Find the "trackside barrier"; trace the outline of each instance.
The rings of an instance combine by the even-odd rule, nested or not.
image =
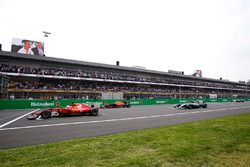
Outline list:
[[[49,108],[64,107],[73,103],[92,103],[99,104],[103,106],[104,102],[111,103],[118,101],[119,100],[83,100],[79,99],[75,100],[69,100],[63,99],[65,100],[0,100],[0,110],[3,109],[21,109],[42,108]],[[166,104],[170,104],[187,103],[193,100],[195,101],[196,99],[182,98],[184,99],[150,99],[134,100],[130,100],[130,104],[133,105],[151,105]],[[197,100],[202,100],[206,102],[232,102],[238,98],[219,98],[217,99],[199,99]],[[243,100],[247,101],[250,101],[250,98],[246,98]]]
[[[135,100],[130,100],[130,104],[133,105],[148,105],[165,104],[172,104],[187,103],[191,101],[204,101],[209,103],[210,102],[233,102],[233,101],[238,99],[236,98],[222,98],[212,99],[206,98],[201,99],[191,98],[182,98],[180,99],[152,99]],[[250,98],[244,98],[245,101],[250,101]]]

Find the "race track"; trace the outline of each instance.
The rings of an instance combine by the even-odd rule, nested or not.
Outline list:
[[[204,109],[182,110],[177,110],[171,105],[143,106],[132,106],[131,108],[109,109],[102,109],[97,117],[89,116],[54,118],[39,120],[27,120],[27,114],[34,110],[0,110],[0,149],[10,148],[30,145],[46,143],[66,140],[87,137],[91,137],[124,132],[141,129],[158,127],[177,124],[194,121],[226,116],[231,115],[250,112],[250,102],[240,103],[230,103],[208,103],[208,108]]]

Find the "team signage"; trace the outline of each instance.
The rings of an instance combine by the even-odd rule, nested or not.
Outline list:
[[[184,75],[184,71],[178,71],[172,70],[168,70],[168,73],[176,74],[180,75]]]

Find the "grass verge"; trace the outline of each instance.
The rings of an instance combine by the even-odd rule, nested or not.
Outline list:
[[[66,141],[41,145],[37,145],[0,151],[0,166],[77,166],[151,166],[175,166],[218,166],[243,167],[250,166],[250,114],[243,114],[236,116],[231,116],[223,118],[165,127],[136,131],[120,134],[91,138]]]

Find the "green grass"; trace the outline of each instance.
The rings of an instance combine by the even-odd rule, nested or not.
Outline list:
[[[4,150],[0,150],[0,166],[57,166],[121,166],[150,166],[148,167],[157,166],[170,167],[187,166],[196,166],[243,167],[250,166],[250,114],[242,114],[244,115],[232,116],[223,118],[178,125],[130,132],[126,133],[85,139],[81,139],[26,147]]]

